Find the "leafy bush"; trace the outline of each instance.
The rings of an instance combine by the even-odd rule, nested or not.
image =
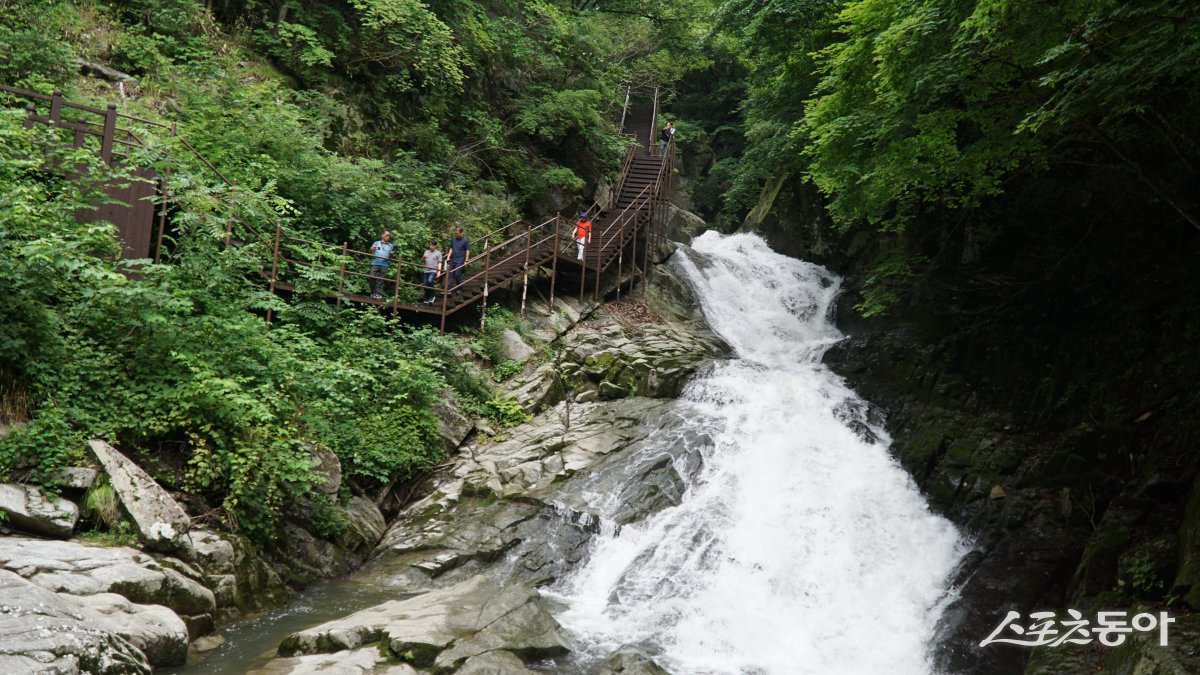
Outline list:
[[[0,366],[29,394],[31,421],[0,439],[0,476],[22,471],[43,479],[82,453],[85,439],[97,437],[156,456],[166,448],[181,448],[185,462],[158,475],[163,482],[208,496],[223,506],[238,527],[257,537],[270,536],[284,501],[307,490],[314,479],[309,441],[335,449],[348,474],[385,482],[436,462],[441,452],[429,403],[446,384],[440,372],[450,360],[450,343],[426,330],[409,331],[373,310],[343,310],[334,330],[319,338],[307,333],[306,316],[323,314],[288,308],[267,293],[258,276],[262,258],[253,246],[225,248],[220,242],[225,229],[210,206],[214,198],[200,183],[180,195],[187,217],[177,218],[178,240],[170,265],[139,264],[137,278],[124,275],[110,227],[77,223],[73,213],[96,197],[87,184],[42,173],[38,139],[11,115],[0,116],[0,291],[7,299],[0,311]],[[268,306],[280,313],[269,334],[257,312]],[[247,191],[237,196],[252,211],[263,195]]]

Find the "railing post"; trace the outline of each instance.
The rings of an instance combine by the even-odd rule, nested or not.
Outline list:
[[[394,294],[392,306],[394,319],[398,315],[399,295],[399,291],[403,266],[399,257],[396,260],[396,274],[394,282]]]
[[[646,235],[646,244],[644,248],[643,267],[643,273],[644,275],[648,274],[650,256],[650,252],[654,245],[654,239],[655,233],[653,229],[653,220],[650,221]],[[645,283],[643,286],[643,292],[645,288]]]
[[[86,119],[81,116],[77,119],[78,127],[75,132],[73,147],[76,148],[80,148],[84,146],[85,142],[85,134],[83,130],[86,124]]]
[[[527,229],[526,244],[526,248],[523,275],[523,286],[521,302],[521,317],[524,318],[526,313],[526,303],[529,275],[529,265],[530,253],[532,242],[532,227]]]
[[[560,231],[561,213],[556,211],[555,222],[555,234],[551,248],[553,256],[552,259],[552,270],[551,285],[549,303],[549,309],[552,314],[554,307],[555,290],[557,278],[557,262],[559,255],[559,251],[561,244]]]
[[[596,238],[599,242],[599,246],[594,252],[596,255],[597,260],[595,285],[593,291],[593,299],[594,301],[598,300],[601,277],[602,258],[604,251],[603,233]]]
[[[631,274],[631,285],[629,294],[632,296],[634,292],[634,284],[636,279],[637,271],[636,260],[637,262],[637,252],[638,238],[640,230],[640,222],[635,220],[632,240],[631,261],[631,266],[633,270]]]
[[[450,270],[449,259],[443,263],[443,295],[441,312],[440,333],[444,335],[448,305],[448,301],[450,290],[449,286],[450,274]]]
[[[483,329],[485,327],[487,306],[489,294],[490,251],[489,240],[485,238],[484,245],[484,274],[483,297],[481,315],[481,321],[480,328]]]
[[[102,160],[107,164],[111,164],[112,156],[112,151],[115,135],[116,122],[117,116],[115,103],[109,103],[106,108],[100,154]]]
[[[270,279],[270,291],[273,296],[276,286],[281,233],[281,226],[276,224],[273,248],[272,265]],[[266,319],[266,328],[268,333],[271,325],[272,313],[272,309],[268,307]]]
[[[26,118],[24,121],[24,129],[32,129],[35,123],[36,111],[36,107],[34,103],[31,102],[26,105]]]
[[[62,101],[62,91],[56,88],[52,94],[49,115],[49,121],[51,126],[57,126],[61,119]]]
[[[616,295],[616,301],[620,301],[623,267],[623,260],[624,238],[625,228],[628,221],[623,219],[621,225],[618,243],[618,271]]]
[[[345,270],[346,266],[345,262],[348,249],[348,242],[344,242],[340,258],[338,291],[336,300],[336,304],[339,308],[343,302],[344,288]]]

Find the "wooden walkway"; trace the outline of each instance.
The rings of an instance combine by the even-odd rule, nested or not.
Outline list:
[[[551,307],[560,280],[573,281],[581,298],[588,289],[598,297],[603,274],[615,266],[618,279],[643,274],[651,263],[650,251],[664,236],[665,206],[674,164],[673,146],[661,157],[657,154],[658,92],[655,88],[649,103],[631,106],[628,89],[622,114],[622,133],[630,142],[622,164],[617,195],[611,205],[592,204],[588,211],[593,217],[593,236],[580,260],[572,237],[576,221],[556,215],[536,225],[519,220],[474,239],[471,259],[463,270],[460,292],[451,293],[449,273],[438,276],[435,304],[421,303],[426,291],[420,284],[422,266],[402,259],[392,259],[382,299],[364,293],[370,282],[367,272],[374,254],[294,236],[268,214],[245,216],[230,208],[225,244],[259,247],[265,259],[262,276],[273,292],[317,294],[339,304],[351,302],[381,306],[398,312],[439,317],[443,332],[449,316],[481,302],[484,310],[493,291],[522,284],[522,312],[530,275],[540,268],[549,273]],[[101,110],[67,102],[57,90],[52,96],[1,86],[0,90],[26,101],[26,125],[41,124],[70,131],[78,148],[88,134],[99,137],[99,151],[107,162],[114,147],[142,147],[141,138],[114,122],[122,119],[170,134],[165,169],[158,184],[158,235],[153,257],[157,262],[167,217],[173,153],[190,153],[232,191],[237,187],[169,125],[117,114],[115,104]],[[59,113],[65,107],[104,115],[100,124],[69,123]],[[136,230],[143,249],[149,249],[151,219],[143,215]],[[268,220],[274,231],[259,229],[249,222],[255,218]],[[38,109],[48,104],[46,115]],[[272,317],[267,311],[268,329]]]

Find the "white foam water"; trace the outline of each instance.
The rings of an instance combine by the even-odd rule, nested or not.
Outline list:
[[[825,350],[842,337],[829,318],[840,280],[821,267],[774,253],[761,238],[744,234],[725,236],[709,232],[679,252],[679,264],[690,279],[712,329],[733,347],[735,355],[692,381],[681,398],[690,426],[713,442],[703,449],[703,468],[688,487],[680,504],[627,527],[603,526],[587,561],[551,593],[565,606],[558,617],[586,653],[597,658],[626,643],[642,644],[672,673],[897,674],[934,672],[929,653],[934,627],[948,598],[948,576],[967,548],[951,522],[931,513],[909,477],[889,455],[887,433],[867,418],[865,404],[819,361]]]

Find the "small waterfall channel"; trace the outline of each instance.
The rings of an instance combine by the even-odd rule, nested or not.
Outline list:
[[[888,454],[888,434],[868,413],[868,406],[820,361],[825,350],[842,337],[829,318],[840,280],[819,266],[773,253],[761,238],[744,234],[723,236],[710,231],[677,254],[712,329],[734,349],[734,354],[692,380],[682,398],[683,429],[673,428],[659,440],[666,449],[680,432],[707,439],[700,451],[699,467],[680,467],[680,475],[691,477],[681,503],[621,528],[603,517],[621,507],[608,495],[593,493],[591,508],[601,514],[601,528],[586,562],[547,593],[564,608],[556,616],[593,660],[625,644],[637,644],[673,673],[862,673],[921,674],[935,671],[928,652],[935,625],[949,599],[948,578],[968,546],[950,522],[930,512],[908,475]],[[653,441],[638,454],[655,453]]]

